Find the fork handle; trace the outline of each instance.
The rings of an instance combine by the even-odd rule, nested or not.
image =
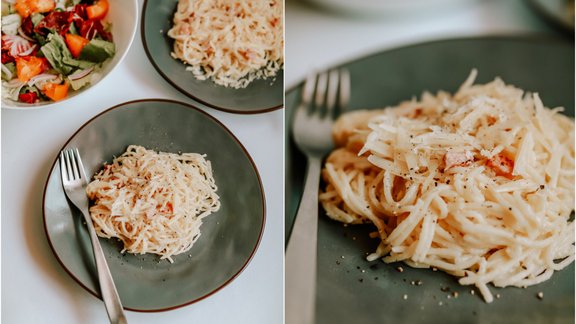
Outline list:
[[[285,313],[286,319],[286,324],[309,324],[314,323],[315,319],[317,252],[318,206],[318,193],[321,165],[321,159],[316,157],[308,157],[308,162],[305,186],[286,251],[285,271],[286,307]]]
[[[87,224],[88,230],[92,244],[93,251],[96,265],[101,294],[111,324],[126,324],[127,322],[120,299],[118,294],[103,251],[98,239],[98,237],[92,223],[91,218],[87,211],[83,210],[84,217]]]

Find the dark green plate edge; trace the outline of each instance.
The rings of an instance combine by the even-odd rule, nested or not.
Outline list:
[[[251,115],[249,114],[258,114],[273,111],[280,109],[284,107],[285,98],[283,95],[283,100],[279,105],[272,107],[256,110],[246,111],[220,107],[200,99],[196,97],[182,88],[176,83],[170,79],[167,75],[163,73],[161,69],[156,63],[149,51],[148,46],[145,35],[145,20],[146,11],[148,6],[149,0],[144,0],[141,18],[142,17],[140,26],[141,32],[141,37],[144,49],[147,57],[155,69],[166,81],[183,94],[200,103],[209,107],[222,111],[230,113]]]
[[[136,103],[157,102],[169,103],[183,106],[198,111],[219,125],[239,146],[244,152],[251,164],[256,174],[262,198],[262,223],[258,238],[252,252],[237,273],[212,291],[200,297],[181,304],[169,307],[156,309],[140,309],[127,307],[123,307],[124,309],[137,312],[148,313],[152,313],[168,311],[187,306],[202,300],[216,293],[226,286],[239,276],[244,270],[253,258],[260,244],[265,227],[266,219],[266,202],[264,189],[262,183],[261,177],[252,157],[243,145],[233,133],[223,124],[217,119],[201,109],[186,103],[174,100],[166,99],[141,99],[126,102],[116,105],[103,111],[91,118],[76,130],[58,151],[62,151],[75,136],[87,125],[99,117],[115,109]],[[58,262],[67,273],[83,288],[96,298],[102,300],[100,294],[83,284],[65,265],[58,255],[50,239],[46,222],[46,214],[45,205],[46,193],[51,173],[55,167],[59,157],[56,157],[50,168],[43,190],[42,207],[42,215],[44,232],[50,248]]]
[[[567,36],[574,39],[575,29],[575,25],[574,21],[570,22],[562,18],[558,13],[549,11],[546,7],[541,4],[542,0],[530,0],[525,0],[530,8],[540,17],[544,19],[549,25],[553,27],[557,30],[564,33],[566,37]],[[551,1],[549,0],[543,0],[544,1]]]

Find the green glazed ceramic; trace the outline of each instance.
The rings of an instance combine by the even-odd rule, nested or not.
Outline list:
[[[221,86],[209,80],[203,81],[197,80],[190,72],[185,70],[186,65],[180,61],[175,59],[171,56],[173,41],[166,35],[172,24],[172,18],[177,6],[178,0],[165,0],[161,1],[145,1],[142,17],[142,40],[148,57],[160,75],[181,92],[195,100],[213,108],[229,112],[250,114],[274,110],[283,107],[283,69],[273,79],[259,80],[253,81],[248,87],[241,89],[234,89]]]
[[[472,286],[460,286],[455,278],[439,271],[411,268],[403,263],[387,264],[380,261],[367,262],[365,256],[376,249],[379,240],[369,239],[368,234],[375,229],[369,225],[343,227],[342,224],[329,220],[320,209],[318,240],[317,323],[529,323],[574,323],[575,285],[574,264],[554,274],[549,281],[524,289],[512,287],[490,289],[496,298],[492,304],[485,303],[479,293]],[[532,92],[538,92],[548,107],[565,106],[567,115],[574,116],[574,45],[568,41],[531,37],[485,37],[436,41],[390,50],[341,65],[350,71],[352,83],[350,109],[381,108],[418,96],[425,90],[433,92],[440,90],[455,92],[474,67],[478,69],[477,83],[485,83],[499,76],[506,82]],[[303,189],[303,183],[306,161],[287,134],[286,151],[286,237],[288,237]],[[301,85],[286,92],[287,122],[299,100]],[[543,292],[544,299],[537,298],[538,292]]]
[[[545,19],[554,26],[558,27],[569,34],[573,37],[574,35],[575,24],[574,17],[574,0],[528,0],[527,2],[541,17]]]
[[[142,100],[125,103],[106,110],[83,125],[62,148],[78,147],[88,175],[92,175],[100,169],[104,163],[123,153],[130,143],[163,152],[191,152],[207,154],[207,159],[211,162],[221,204],[220,210],[205,219],[201,229],[201,237],[188,252],[175,256],[173,263],[150,254],[141,255],[121,254],[122,244],[116,239],[99,239],[105,253],[124,308],[137,311],[163,311],[193,303],[210,295],[222,288],[241,273],[255,253],[263,231],[265,220],[265,200],[259,174],[249,154],[233,134],[220,122],[203,111],[182,103],[166,100]],[[64,268],[77,282],[94,295],[100,297],[95,268],[89,237],[81,215],[67,200],[61,184],[59,165],[55,159],[45,187],[43,205],[45,229],[51,247],[55,255]]]

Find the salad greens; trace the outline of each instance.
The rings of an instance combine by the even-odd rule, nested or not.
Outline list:
[[[109,23],[104,22],[109,6],[108,0],[22,0],[8,1],[2,0],[2,93],[4,98],[27,103],[36,103],[42,101],[58,101],[67,97],[69,87],[76,91],[95,82],[100,77],[99,72],[103,64],[116,54]]]

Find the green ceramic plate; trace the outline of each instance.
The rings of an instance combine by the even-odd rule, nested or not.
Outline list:
[[[173,47],[173,41],[166,35],[172,24],[172,18],[179,0],[163,0],[161,1],[145,1],[142,17],[142,40],[148,57],[161,76],[181,92],[195,100],[213,108],[234,113],[259,113],[273,110],[283,107],[283,70],[280,71],[274,79],[256,80],[244,89],[233,89],[220,86],[209,80],[199,81],[189,72],[185,70],[186,66],[180,61],[173,58],[170,54]]]
[[[62,148],[78,147],[88,174],[93,174],[100,169],[103,163],[123,153],[129,144],[141,145],[147,148],[167,152],[193,152],[207,154],[207,159],[211,161],[221,203],[220,210],[204,220],[201,230],[203,234],[189,252],[175,256],[173,264],[154,255],[144,255],[120,254],[121,244],[116,240],[100,239],[123,304],[126,309],[138,311],[162,311],[186,305],[207,297],[222,288],[237,276],[245,268],[257,249],[265,223],[265,201],[259,174],[251,158],[243,146],[229,130],[216,119],[196,108],[179,102],[164,100],[142,100],[125,103],[106,110],[83,125]],[[67,202],[60,178],[59,164],[55,161],[45,186],[43,206],[45,230],[53,252],[66,271],[81,285],[95,296],[99,297],[95,268],[88,234],[80,213]]]
[[[555,26],[560,28],[564,31],[569,33],[574,36],[575,21],[574,20],[574,0],[528,0],[528,2],[535,11],[542,17]]]
[[[365,256],[376,249],[379,241],[368,238],[368,233],[374,229],[370,225],[345,227],[330,220],[320,210],[318,243],[317,323],[574,323],[574,264],[556,274],[547,282],[524,289],[511,287],[502,289],[492,287],[492,292],[497,297],[493,303],[487,305],[476,290],[473,296],[471,287],[460,286],[455,279],[446,274],[425,269],[414,269],[402,264],[386,264],[380,261],[366,262]],[[483,37],[479,38],[445,40],[413,45],[376,54],[342,65],[350,71],[352,84],[350,109],[379,108],[396,104],[426,90],[435,92],[441,89],[454,92],[466,78],[473,67],[479,70],[478,82],[487,82],[499,76],[507,82],[528,90],[540,93],[542,99],[549,106],[564,106],[570,116],[574,116],[574,45],[568,42],[532,37]],[[305,166],[305,159],[296,149],[291,140],[286,141],[286,235],[288,236],[302,191]],[[288,121],[300,95],[300,85],[288,92],[286,97],[287,117]],[[542,301],[536,297],[539,291],[545,293]],[[401,265],[404,271],[400,273],[395,269]]]

